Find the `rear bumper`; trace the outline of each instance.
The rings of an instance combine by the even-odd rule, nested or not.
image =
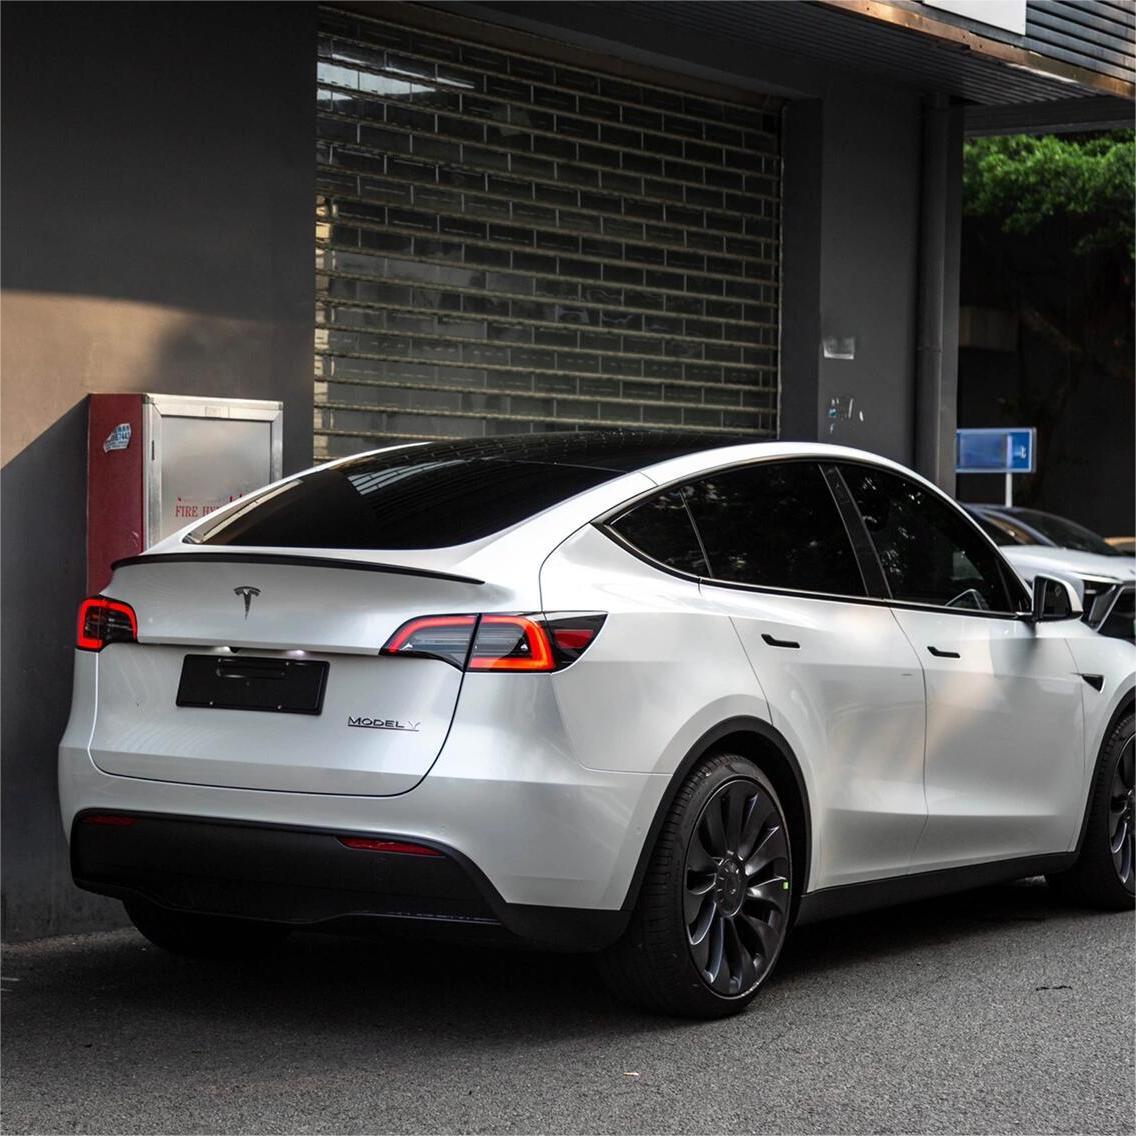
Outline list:
[[[73,822],[70,841],[72,874],[79,888],[122,899],[141,899],[170,909],[236,917],[320,930],[355,930],[366,924],[395,924],[462,932],[490,940],[512,940],[564,949],[595,950],[614,942],[626,925],[628,913],[618,910],[589,910],[507,903],[475,864],[458,852],[435,841],[420,841],[441,855],[425,856],[347,848],[337,837],[381,834],[312,829],[111,809],[128,824],[87,823],[89,818],[109,810],[80,811]]]

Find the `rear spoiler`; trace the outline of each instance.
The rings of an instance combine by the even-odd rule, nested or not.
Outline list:
[[[344,569],[421,577],[482,586],[486,581],[470,577],[423,568],[344,559],[269,553],[233,553],[203,552],[199,553],[181,553],[145,554],[120,559],[112,563],[112,569],[141,564],[208,562],[270,563],[307,567]]]

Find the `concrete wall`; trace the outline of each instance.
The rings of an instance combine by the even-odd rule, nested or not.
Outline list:
[[[2,579],[3,934],[11,939],[107,924],[118,906],[80,892],[71,885],[55,799],[55,750],[69,706],[74,611],[84,589],[86,401],[92,391],[143,391],[284,399],[286,469],[303,468],[311,456],[313,274],[312,270],[315,7],[305,4],[27,4],[4,6],[2,31],[3,239],[2,256]]]

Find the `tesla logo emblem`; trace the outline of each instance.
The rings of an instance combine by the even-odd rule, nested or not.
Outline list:
[[[244,607],[244,616],[247,621],[251,605],[252,598],[261,594],[260,589],[253,586],[240,586],[233,589],[235,594],[239,596],[243,599]]]

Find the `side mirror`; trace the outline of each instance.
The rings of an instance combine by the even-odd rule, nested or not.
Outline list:
[[[1079,619],[1083,616],[1083,604],[1075,587],[1068,580],[1038,574],[1033,581],[1032,612],[1032,622],[1042,622]]]

